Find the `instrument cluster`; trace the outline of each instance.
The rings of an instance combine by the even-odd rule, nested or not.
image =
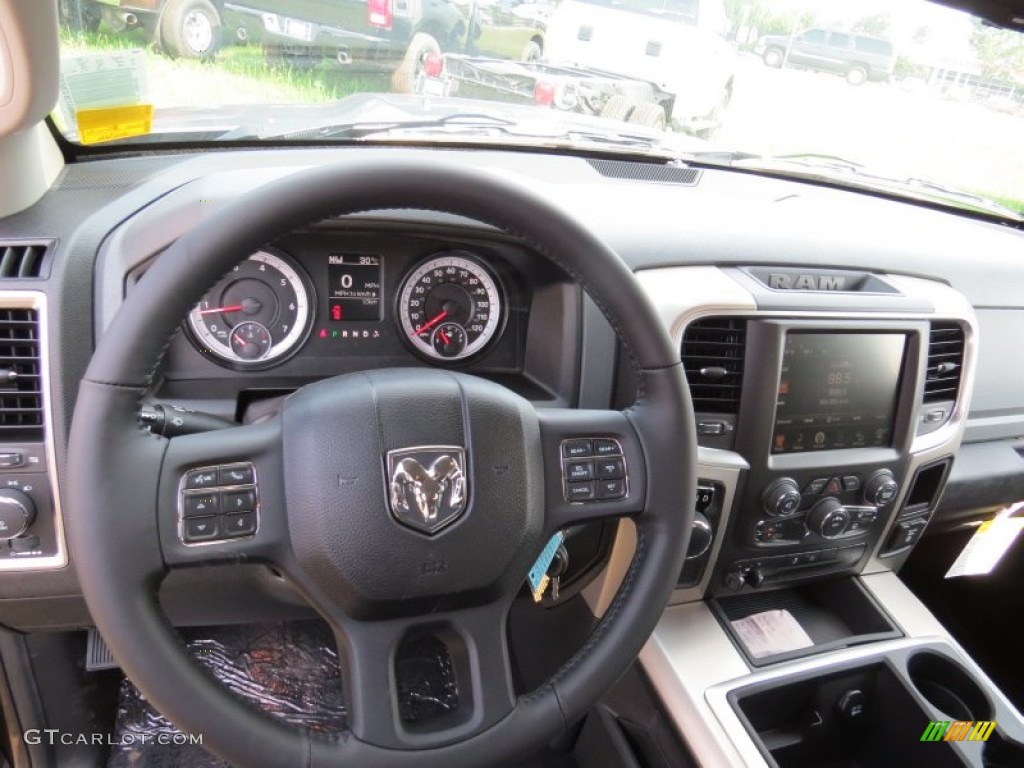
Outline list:
[[[348,342],[360,354],[386,354],[394,351],[396,336],[405,350],[430,364],[463,365],[481,359],[505,334],[510,311],[510,297],[517,297],[512,270],[502,259],[467,248],[435,247],[425,253],[387,253],[384,249],[330,248],[319,242],[315,248],[301,250],[301,259],[287,245],[263,248],[247,257],[208,290],[190,312],[185,325],[190,342],[205,357],[225,367],[237,370],[258,370],[276,367],[301,351],[325,342]]]

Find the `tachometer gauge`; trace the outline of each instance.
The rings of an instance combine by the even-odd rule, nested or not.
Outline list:
[[[399,295],[397,310],[402,333],[416,351],[430,358],[449,361],[466,359],[482,351],[496,336],[501,327],[504,309],[502,292],[496,280],[483,265],[464,252],[454,251],[436,255],[419,265],[406,277]]]
[[[312,304],[310,283],[293,262],[279,252],[259,251],[250,256],[217,282],[203,297],[189,314],[188,323],[197,347],[205,354],[234,367],[251,368],[267,367],[280,362],[298,349],[307,336],[312,322]]]

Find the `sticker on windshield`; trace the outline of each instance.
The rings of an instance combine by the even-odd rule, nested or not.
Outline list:
[[[76,114],[80,144],[92,144],[145,135],[152,131],[153,104],[78,110]]]

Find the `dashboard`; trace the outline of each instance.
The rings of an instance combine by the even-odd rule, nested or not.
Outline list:
[[[643,163],[482,151],[464,153],[467,161],[526,182],[593,228],[633,268],[680,351],[698,415],[699,489],[696,528],[673,601],[769,589],[833,575],[898,569],[925,530],[1011,500],[1021,491],[1024,397],[1011,382],[1024,380],[1024,361],[1002,352],[1023,324],[1021,231],[859,194],[713,169],[676,175]],[[199,413],[227,422],[255,423],[275,412],[290,392],[325,377],[379,368],[450,368],[492,379],[542,406],[628,407],[637,392],[611,326],[571,278],[516,237],[479,222],[427,211],[372,211],[313,223],[238,256],[237,266],[212,286],[197,286],[194,307],[174,334],[145,405],[166,407],[172,420]],[[22,382],[25,397],[37,396],[41,424],[14,424],[0,443],[0,491],[17,500],[0,555],[0,602],[11,627],[78,626],[88,622],[68,555],[60,507],[66,440],[79,379],[96,340],[166,246],[241,191],[317,163],[344,160],[347,150],[302,150],[110,159],[71,166],[37,207],[0,223],[0,242],[38,244],[43,250],[38,277],[9,279],[0,292],[8,328],[30,328],[39,378]],[[256,595],[251,608],[261,616],[294,612],[297,601],[272,575],[254,569],[224,581],[202,610],[186,598],[205,576],[185,573],[165,588],[174,620],[191,623],[221,610],[240,616],[239,595]],[[622,541],[614,526],[574,531],[567,541],[572,570],[563,581],[563,595],[574,594],[612,574]],[[400,157],[413,149],[360,150]],[[582,467],[578,483],[594,482]]]

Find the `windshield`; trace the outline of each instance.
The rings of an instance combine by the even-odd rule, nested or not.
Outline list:
[[[1024,213],[1024,34],[986,26],[976,17],[918,0],[352,0],[61,0],[62,95],[53,121],[69,140],[91,146],[218,142],[457,142],[631,152],[693,160],[717,156],[734,164],[825,179],[844,179],[976,210]]]

